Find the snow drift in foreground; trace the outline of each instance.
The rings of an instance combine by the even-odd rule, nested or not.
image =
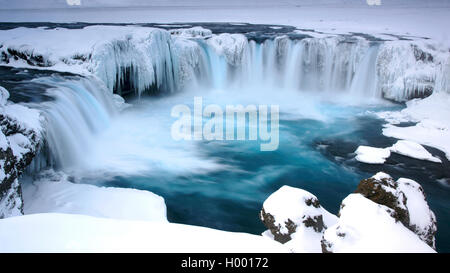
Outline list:
[[[53,173],[53,171],[43,171],[35,182],[26,181],[23,188],[25,204],[24,210],[27,216],[11,217],[0,221],[0,252],[288,252],[286,248],[280,244],[264,237],[250,234],[228,232],[201,227],[168,223],[166,216],[166,207],[163,198],[148,191],[129,189],[101,187],[68,182],[68,177],[62,173]],[[15,230],[13,234],[5,231]]]
[[[428,207],[423,190],[419,184],[413,180],[401,178],[395,182],[388,174],[378,172],[375,176],[361,181],[356,191],[343,200],[338,216],[333,215],[320,206],[318,199],[310,193],[300,189],[284,186],[274,193],[264,202],[261,214],[261,219],[268,229],[262,235],[282,243],[294,252],[434,252],[436,227],[436,219],[433,212]]]
[[[143,221],[135,221],[99,218],[89,216],[79,215],[49,213],[47,214],[38,214],[15,217],[0,220],[0,252],[156,252],[160,253],[171,252],[186,252],[190,253],[201,252],[237,253],[244,252],[287,252],[285,246],[261,236],[239,233],[226,232],[207,228],[185,225]]]
[[[24,214],[52,213],[82,214],[97,217],[130,220],[136,220],[160,222],[167,222],[166,210],[166,206],[163,198],[151,192],[147,191],[132,189],[105,187],[99,187],[91,185],[70,183],[68,180],[68,176],[61,172],[56,174],[52,171],[44,171],[39,177],[32,182],[22,183],[22,187],[24,204]]]

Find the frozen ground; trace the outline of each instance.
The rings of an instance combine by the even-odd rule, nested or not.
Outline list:
[[[137,220],[167,223],[166,210],[166,206],[163,198],[151,192],[139,190],[108,187],[98,187],[90,185],[72,183],[68,181],[69,177],[63,173],[56,173],[53,171],[46,171],[39,174],[39,177],[32,182],[22,184],[25,214],[48,213],[57,213],[80,214],[97,217],[130,220]]]
[[[172,252],[218,252],[222,253],[231,252],[255,252],[259,253],[268,252],[287,252],[286,248],[280,244],[262,236],[221,231],[207,228],[185,225],[143,221],[135,221],[100,218],[82,215],[47,213],[13,217],[0,220],[0,252],[157,252],[161,253]]]
[[[0,17],[2,22],[27,22],[32,21],[47,22],[142,23],[148,22],[159,23],[188,22],[236,22],[292,25],[296,27],[328,32],[351,32],[405,34],[430,37],[438,41],[449,43],[450,37],[450,29],[445,27],[449,24],[448,14],[450,9],[450,2],[443,0],[422,1],[416,0],[404,0],[382,1],[380,6],[370,6],[363,0],[336,0],[314,1],[310,0],[296,1],[251,0],[244,3],[236,0],[226,1],[189,0],[153,1],[149,4],[145,1],[95,1],[83,0],[81,6],[69,7],[63,0],[55,1],[48,0],[39,2],[27,0],[15,1],[1,0],[0,5]]]

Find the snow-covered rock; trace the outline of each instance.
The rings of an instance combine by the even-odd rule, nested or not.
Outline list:
[[[362,180],[358,186],[355,192],[376,203],[390,208],[389,214],[397,221],[401,223],[407,228],[414,232],[427,244],[434,248],[435,246],[435,235],[437,230],[436,223],[436,219],[434,214],[429,208],[422,187],[415,181],[408,179],[401,178],[396,181],[387,174],[380,172],[370,178]]]
[[[0,107],[4,106],[7,102],[7,99],[8,101],[10,95],[9,93],[4,87],[0,86]]]
[[[21,189],[18,179],[24,170],[31,162],[37,150],[41,140],[42,127],[41,126],[41,117],[39,111],[25,107],[25,106],[8,102],[9,94],[7,90],[0,86],[1,103],[0,108],[0,206],[0,219],[23,214],[23,205]]]
[[[391,152],[393,152],[406,156],[422,160],[426,160],[438,163],[442,162],[439,158],[435,157],[430,153],[421,145],[415,142],[403,140],[400,140],[395,143],[392,147],[390,147]]]
[[[222,33],[224,34],[215,35],[211,38],[207,40],[208,45],[212,46],[218,55],[225,56],[228,63],[233,66],[241,66],[245,58],[246,52],[248,45],[248,40],[244,35],[240,34],[234,34]]]
[[[91,216],[68,214],[48,213],[46,214],[36,214],[9,218],[0,220],[0,252],[155,252],[159,253],[170,252],[183,252],[198,253],[213,252],[228,253],[255,252],[259,253],[270,252],[288,252],[282,244],[261,236],[242,233],[227,232],[208,228],[177,224],[146,221],[138,221],[97,218]]]
[[[173,29],[169,31],[171,35],[177,36],[185,38],[208,38],[212,36],[212,31],[199,26],[195,27],[189,28]]]
[[[398,189],[405,194],[406,200],[406,206],[408,210],[409,214],[409,229],[416,233],[422,240],[435,249],[435,235],[437,231],[436,218],[434,214],[430,209],[426,200],[425,194],[423,188],[416,182],[410,179],[401,178],[397,180],[398,185]]]
[[[172,36],[169,32],[162,29],[132,26],[102,26],[98,25],[77,29],[57,28],[53,29],[41,28],[19,28],[1,31],[0,46],[1,62],[8,65],[18,67],[29,67],[76,73],[76,74],[89,75],[93,74],[102,79],[109,89],[118,93],[134,91],[139,94],[151,88],[163,88],[170,92],[177,91],[180,85],[185,83],[179,81],[187,78],[178,76],[179,71],[192,70],[196,67],[183,67],[183,65],[192,65],[192,61],[185,61],[184,58],[191,56],[192,43],[186,43],[186,53],[174,44],[178,40],[188,40],[183,37]],[[194,29],[192,33],[200,30]]]
[[[317,197],[306,191],[288,186],[283,186],[267,198],[264,203],[260,214],[260,218],[268,229],[263,235],[285,244],[292,252],[321,252],[321,247],[320,243],[322,235],[326,228],[336,223],[337,217],[322,208]]]
[[[366,252],[382,252],[386,253],[397,252],[414,252],[425,253],[436,252],[422,240],[420,240],[418,236],[392,217],[395,211],[385,206],[376,203],[364,197],[360,194],[351,194],[343,200],[339,214],[339,218],[336,224],[328,228],[324,233],[322,243],[323,251],[336,253],[343,252],[351,252],[355,253]]]
[[[435,92],[430,97],[423,99],[417,99],[407,102],[407,108],[400,111],[390,112],[384,112],[378,115],[389,123],[383,127],[383,135],[399,139],[411,141],[438,149],[446,153],[446,157],[450,159],[450,130],[450,94],[443,92]],[[404,127],[394,126],[400,122],[417,122],[415,126]]]
[[[371,164],[383,164],[386,160],[386,159],[390,157],[390,150],[386,148],[378,148],[367,146],[359,146],[355,152],[356,154],[356,160],[357,160],[364,163]]]
[[[151,192],[142,190],[107,187],[98,187],[93,185],[79,184],[70,182],[68,176],[61,172],[56,173],[50,170],[40,173],[32,182],[26,183],[22,183],[22,188],[25,214],[50,213],[82,214],[97,217],[130,220],[137,220],[161,222],[167,222],[166,210],[166,206],[163,198]]]

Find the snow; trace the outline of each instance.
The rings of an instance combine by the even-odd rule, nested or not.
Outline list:
[[[263,204],[263,210],[273,216],[275,221],[274,225],[280,227],[280,234],[289,234],[286,225],[290,220],[297,225],[295,232],[291,236],[292,239],[284,244],[292,251],[298,253],[318,253],[322,252],[320,242],[322,238],[323,230],[317,231],[310,227],[306,227],[303,221],[310,219],[315,219],[322,217],[325,228],[332,225],[337,222],[337,217],[320,206],[316,207],[308,202],[317,201],[317,197],[306,191],[301,189],[288,186],[285,185],[268,197]],[[263,236],[273,238],[270,231],[266,231]]]
[[[78,214],[100,217],[118,219],[163,222],[167,222],[166,210],[166,206],[163,198],[151,192],[142,190],[106,187],[98,187],[93,185],[79,184],[73,183],[68,181],[69,177],[63,173],[56,173],[53,171],[46,171],[38,175],[40,176],[31,183],[23,183],[24,214],[49,213],[55,213]]]
[[[0,220],[0,252],[156,252],[160,253],[177,252],[200,253],[210,252],[229,253],[253,252],[258,253],[271,252],[288,252],[283,245],[262,236],[221,231],[208,228],[177,224],[145,221],[118,220],[81,215],[50,213],[7,218]]]
[[[245,51],[248,45],[248,41],[246,37],[242,34],[237,34],[221,33],[223,34],[213,36],[212,38],[207,40],[209,45],[214,48],[217,54],[221,56],[225,56],[227,61],[231,65],[236,66],[240,66],[244,60]]]
[[[2,107],[6,104],[8,99],[9,99],[10,94],[9,93],[4,87],[0,86],[0,107]]]
[[[448,159],[450,159],[450,98],[450,94],[445,92],[435,92],[430,97],[423,99],[415,99],[406,103],[407,107],[400,111],[388,113],[384,112],[379,115],[380,118],[384,118],[388,123],[383,127],[383,134],[386,136],[414,142],[432,147],[443,151]],[[418,122],[415,126],[403,127],[394,126],[403,121]]]
[[[7,137],[8,141],[13,152],[13,155],[19,160],[21,159],[23,155],[34,150],[35,149],[28,138],[22,134],[18,133]]]
[[[335,253],[346,252],[358,253],[365,252],[384,252],[382,253],[408,252],[431,253],[435,251],[420,239],[414,233],[390,216],[392,210],[384,206],[375,203],[359,194],[351,194],[343,200],[337,224],[327,229],[324,234],[324,239],[331,245],[330,250]]]
[[[413,97],[422,96],[426,96],[432,90],[438,90],[444,88],[448,88],[446,83],[436,79],[442,78],[447,72],[444,72],[445,64],[446,60],[449,56],[448,51],[445,47],[442,48],[428,41],[392,41],[383,43],[380,47],[377,58],[377,75],[379,84],[378,89],[379,87],[385,98],[400,101],[407,101]]]
[[[161,29],[135,26],[100,26],[96,25],[78,29],[57,28],[53,29],[41,28],[26,28],[22,27],[9,30],[2,30],[0,39],[1,51],[8,56],[11,49],[27,56],[42,57],[42,64],[37,68],[87,75],[93,74],[99,77],[111,91],[116,86],[120,89],[124,81],[125,68],[130,70],[130,79],[132,86],[140,93],[154,84],[158,87],[165,85],[169,91],[176,91],[180,85],[184,84],[185,77],[178,76],[187,70],[193,70],[196,63],[192,61],[192,47],[197,45],[181,37],[172,37],[169,32]],[[12,57],[7,61],[8,66],[27,68],[32,66],[23,59],[16,60]],[[189,33],[206,32],[208,30],[191,29]]]
[[[42,125],[43,119],[38,110],[30,108],[20,104],[8,104],[2,109],[1,109],[4,115],[13,120],[14,123],[22,130],[26,132],[32,132],[30,131],[39,132],[43,131]]]
[[[413,180],[405,178],[400,178],[397,180],[398,186],[398,190],[404,193],[406,197],[406,206],[408,210],[410,223],[411,226],[414,226],[415,232],[423,239],[428,239],[426,235],[430,233],[430,229],[436,231],[436,219],[435,214],[431,211],[425,198],[424,192],[420,184]]]
[[[378,148],[367,146],[359,146],[355,152],[356,154],[356,160],[357,160],[364,163],[371,164],[383,164],[390,155],[390,150],[386,148]]]
[[[426,160],[438,163],[442,163],[442,162],[439,158],[435,157],[430,153],[421,145],[417,143],[411,141],[399,140],[401,141],[397,141],[390,149],[392,153],[393,152],[406,156],[414,158],[421,160]]]
[[[208,29],[206,29],[202,27],[197,26],[197,27],[188,28],[176,29],[171,29],[169,34],[173,35],[186,38],[208,38],[212,36],[212,31]]]
[[[15,179],[10,188],[3,192],[3,196],[0,200],[0,219],[10,217],[21,216],[22,214],[21,208],[23,204],[22,200],[18,192],[20,186],[18,179]],[[3,173],[4,175],[3,169],[0,169],[0,179]],[[4,176],[2,179],[3,180]],[[1,244],[1,239],[0,242]]]
[[[386,33],[422,36],[429,37],[448,44],[450,37],[449,29],[445,27],[448,23],[448,12],[450,8],[450,2],[443,0],[397,0],[383,1],[381,6],[370,6],[364,1],[344,1],[336,0],[314,1],[310,0],[296,1],[252,0],[243,2],[238,0],[226,1],[192,0],[181,1],[179,0],[143,2],[138,2],[139,6],[134,2],[102,1],[84,1],[80,7],[72,8],[62,3],[58,6],[53,2],[27,1],[27,3],[3,0],[0,11],[0,16],[4,22],[22,22],[26,21],[57,22],[108,22],[131,23],[153,22],[162,24],[177,22],[245,22],[252,23],[293,25],[300,28],[314,29],[318,31],[332,33],[347,33],[352,32],[373,33],[381,36]],[[64,9],[53,9],[49,7],[59,7]],[[14,8],[20,10],[8,10]],[[110,7],[105,10],[104,6]]]

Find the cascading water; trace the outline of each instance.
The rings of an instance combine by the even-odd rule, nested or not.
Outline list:
[[[262,202],[269,194],[284,184],[302,188],[315,193],[330,211],[337,212],[341,200],[354,189],[358,181],[371,175],[363,171],[356,171],[352,153],[362,140],[374,141],[373,131],[381,131],[381,122],[373,119],[366,120],[358,114],[367,109],[365,105],[354,107],[330,103],[335,98],[343,96],[381,99],[378,72],[379,53],[387,50],[382,44],[357,38],[340,37],[293,39],[283,36],[261,41],[249,40],[241,34],[221,34],[208,39],[180,39],[158,30],[140,46],[135,40],[114,41],[92,56],[95,77],[44,77],[34,81],[52,86],[47,92],[53,100],[33,105],[41,110],[46,120],[46,151],[35,159],[32,168],[35,172],[44,167],[51,167],[70,173],[83,183],[149,190],[165,197],[168,208],[169,221],[206,226],[234,231],[261,233],[263,228],[256,217]],[[186,104],[192,107],[193,95],[203,96],[205,101],[221,105],[230,104],[279,104],[281,113],[280,148],[272,153],[261,153],[254,142],[221,142],[207,141],[177,142],[171,139],[170,127],[174,120],[170,115],[170,108],[177,104]],[[124,112],[119,111],[112,91],[121,94],[132,92],[142,97]],[[171,95],[150,99],[140,95],[151,90]],[[375,145],[392,146],[391,140],[380,136]],[[327,150],[335,141],[338,145]]]
[[[53,165],[53,167],[65,169],[77,168],[81,164],[89,164],[86,154],[92,147],[92,139],[102,131],[109,127],[111,119],[118,111],[112,96],[101,81],[92,77],[85,78],[77,77],[64,78],[59,76],[43,77],[36,79],[32,82],[53,86],[47,90],[47,95],[54,99],[33,106],[40,109],[45,118],[46,125],[45,133],[46,147],[47,151],[44,150],[40,156],[36,157],[30,168],[36,170],[49,165]]]
[[[201,39],[180,43],[166,35],[161,31],[156,31],[151,41],[144,46],[144,50],[151,50],[152,54],[139,59],[134,52],[136,46],[131,43],[116,43],[102,51],[94,59],[99,60],[108,55],[108,62],[98,66],[98,78],[92,77],[83,78],[79,77],[64,78],[55,76],[36,79],[35,82],[52,86],[47,92],[54,100],[36,105],[44,113],[47,122],[46,145],[50,154],[36,159],[32,168],[37,169],[50,164],[66,170],[94,164],[86,156],[86,152],[92,149],[93,139],[109,127],[112,116],[117,114],[113,96],[108,90],[116,89],[119,94],[126,81],[139,94],[151,85],[155,84],[172,92],[184,86],[185,91],[193,89],[212,90],[228,93],[232,90],[242,90],[249,97],[261,94],[278,93],[284,99],[283,89],[298,93],[299,98],[303,92],[314,93],[348,93],[355,97],[359,95],[374,98],[380,97],[376,87],[376,62],[379,45],[373,45],[363,40],[347,40],[335,38],[291,40],[286,36],[266,40],[260,43],[252,40],[248,41],[243,35],[225,35],[217,36],[215,41],[205,41]],[[283,99],[272,97],[277,103]],[[288,107],[295,108],[296,104]],[[183,46],[189,50],[182,50]]]

